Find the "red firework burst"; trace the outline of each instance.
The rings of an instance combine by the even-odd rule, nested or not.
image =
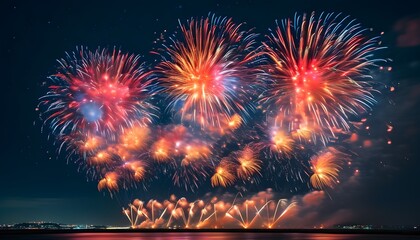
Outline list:
[[[372,58],[372,53],[378,49],[378,38],[368,38],[364,35],[367,30],[363,28],[353,20],[349,21],[348,17],[341,18],[339,14],[321,14],[317,20],[314,13],[309,18],[305,15],[295,17],[294,21],[289,19],[282,21],[268,37],[268,41],[264,43],[264,51],[270,62],[268,66],[269,80],[262,102],[269,103],[268,109],[276,114],[275,125],[286,125],[294,135],[300,135],[301,130],[310,131],[313,140],[319,137],[324,145],[337,129],[349,130],[349,115],[357,115],[367,110],[375,101],[372,95],[373,89],[369,81],[364,80],[369,78],[369,67],[373,66],[378,60]]]
[[[86,133],[98,134],[109,137],[126,127],[136,124],[144,125],[151,121],[154,107],[147,101],[154,94],[151,90],[151,72],[146,70],[139,60],[139,56],[135,55],[123,54],[119,51],[115,50],[111,52],[99,49],[94,52],[82,48],[65,59],[58,60],[61,66],[56,74],[49,78],[54,82],[49,87],[49,92],[41,98],[40,106],[44,108],[45,121],[50,123],[54,133],[67,134],[74,132],[75,130]]]

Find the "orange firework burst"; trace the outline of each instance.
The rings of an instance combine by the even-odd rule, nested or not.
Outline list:
[[[181,165],[186,165],[193,161],[201,159],[206,159],[208,158],[210,154],[210,150],[207,146],[201,145],[189,145],[185,147],[185,156],[183,160],[181,161]]]
[[[262,162],[258,159],[257,158],[256,153],[250,146],[246,146],[242,151],[240,151],[236,158],[239,164],[239,166],[237,169],[237,176],[243,180],[247,180],[253,176],[254,174],[258,174],[261,175],[261,166]]]
[[[180,151],[179,157],[175,158],[175,160],[172,164],[174,168],[173,179],[175,185],[179,186],[183,185],[185,189],[189,188],[192,190],[198,188],[198,184],[208,177],[209,162],[207,161],[210,154],[210,150],[207,146],[200,144],[190,144]]]
[[[166,139],[162,138],[153,144],[152,147],[151,154],[153,159],[154,159],[157,161],[166,161],[170,160],[170,144]]]
[[[184,187],[187,191],[187,189],[193,190],[198,189],[200,183],[204,181],[209,175],[207,170],[210,168],[209,163],[206,159],[200,158],[196,159],[192,161],[185,160],[185,158],[180,162],[182,163],[174,162],[172,163],[173,171],[172,180],[176,186]]]
[[[311,129],[313,139],[316,140],[318,136],[325,145],[334,134],[333,128],[350,130],[348,115],[357,115],[368,110],[375,102],[372,94],[373,90],[370,82],[363,80],[369,78],[369,67],[374,66],[378,60],[372,58],[374,51],[378,50],[378,38],[366,38],[363,32],[368,31],[352,21],[348,21],[348,17],[343,18],[339,15],[329,14],[321,14],[317,20],[314,13],[310,16],[296,16],[294,22],[289,19],[282,21],[268,37],[268,41],[263,44],[265,48],[265,54],[271,62],[267,67],[270,76],[266,91],[263,95],[262,102],[269,103],[275,113],[280,126],[284,124],[292,131],[302,128]]]
[[[254,44],[255,34],[240,30],[243,24],[234,24],[231,19],[212,16],[201,20],[191,19],[186,25],[180,24],[182,34],[179,39],[170,39],[174,42],[160,51],[164,60],[157,68],[163,73],[162,84],[166,93],[170,96],[172,105],[175,110],[177,105],[182,104],[181,116],[184,120],[188,118],[202,126],[210,125],[219,126],[221,121],[224,121],[234,114],[246,112],[244,104],[249,94],[248,88],[254,77],[255,69],[247,66],[255,60]]]
[[[312,132],[311,131],[308,127],[302,126],[298,129],[295,129],[297,130],[291,132],[293,138],[302,141],[304,140],[309,141],[311,140],[311,136]]]
[[[118,191],[119,187],[118,186],[118,179],[119,177],[117,173],[113,172],[108,172],[103,179],[100,180],[98,184],[98,190],[101,191],[106,188],[107,189],[111,192],[112,191]]]
[[[123,146],[122,144],[118,144],[113,146],[108,147],[108,151],[118,156],[121,160],[126,161],[132,159],[133,155],[131,151]]]
[[[121,137],[121,144],[126,148],[130,150],[139,150],[145,146],[149,137],[150,131],[147,127],[141,126],[134,126],[132,127],[126,131],[124,133]]]
[[[231,116],[228,118],[222,114],[224,116],[219,116],[220,121],[220,125],[216,126],[208,125],[206,126],[205,130],[212,134],[222,135],[231,134],[236,130],[241,127],[242,123],[243,120],[239,114],[235,114]]]
[[[238,114],[234,114],[228,121],[227,125],[229,129],[234,130],[235,130],[240,127],[241,123],[242,123],[242,119],[241,118]]]
[[[89,159],[89,163],[92,164],[98,165],[110,163],[112,160],[113,155],[110,153],[106,151],[99,151],[97,154]]]
[[[213,187],[219,186],[226,187],[231,185],[235,182],[236,178],[233,172],[234,165],[233,167],[233,165],[228,158],[223,158],[217,167],[216,166],[215,172],[211,178],[211,183]]]
[[[272,138],[271,151],[275,152],[287,157],[290,157],[293,151],[294,141],[293,139],[282,131],[278,130],[279,131],[273,131],[272,136]]]
[[[89,134],[84,143],[80,148],[86,151],[92,151],[96,149],[102,145],[103,143],[102,139],[100,137],[96,136],[91,136]]]
[[[312,165],[311,169],[313,170],[313,174],[310,178],[310,182],[313,187],[317,189],[333,188],[337,184],[338,180],[339,173],[341,169],[341,161],[343,161],[342,157],[345,157],[345,155],[334,148],[330,147],[327,151],[322,153],[311,160],[311,165]]]
[[[132,171],[134,179],[137,181],[141,181],[144,177],[146,171],[145,168],[144,163],[141,161],[133,161],[131,162],[126,162],[124,166],[128,169]]]

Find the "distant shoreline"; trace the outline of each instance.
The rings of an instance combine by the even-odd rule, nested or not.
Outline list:
[[[55,234],[78,233],[153,233],[188,232],[192,233],[211,232],[242,233],[240,232],[249,233],[312,233],[335,234],[384,234],[407,235],[420,235],[420,230],[403,230],[369,229],[56,229],[1,229],[0,234]]]

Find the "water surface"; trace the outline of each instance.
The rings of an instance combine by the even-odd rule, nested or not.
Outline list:
[[[74,240],[239,240],[263,240],[267,239],[308,240],[409,240],[420,239],[420,236],[411,235],[377,234],[339,234],[317,233],[261,233],[245,232],[241,233],[235,232],[188,232],[144,233],[140,233],[67,233],[33,234],[13,234],[0,236],[1,239],[37,240],[49,240],[53,239]]]

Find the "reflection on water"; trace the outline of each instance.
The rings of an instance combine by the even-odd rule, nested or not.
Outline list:
[[[197,233],[179,232],[172,233],[90,233],[46,234],[26,235],[28,234],[3,236],[7,239],[34,240],[48,240],[52,239],[75,240],[238,240],[236,239],[245,240],[281,239],[294,240],[370,240],[374,240],[378,239],[389,240],[399,239],[397,240],[419,239],[419,236],[399,235],[385,235],[369,234],[365,235],[359,234],[330,234],[308,233],[255,233],[249,232],[245,233],[213,232],[208,233],[202,232]]]

